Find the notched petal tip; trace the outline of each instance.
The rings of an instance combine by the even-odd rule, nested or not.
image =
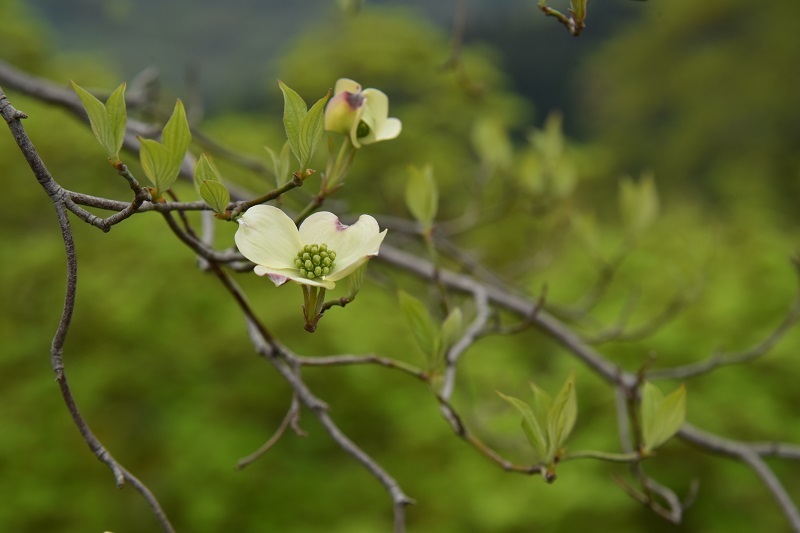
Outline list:
[[[334,95],[335,95],[341,92],[345,92],[356,93],[361,92],[361,85],[351,79],[345,78],[340,78],[336,83],[334,89]]]
[[[267,274],[267,276],[275,285],[276,286],[280,286],[287,282],[288,278],[284,276],[280,275],[271,274]]]

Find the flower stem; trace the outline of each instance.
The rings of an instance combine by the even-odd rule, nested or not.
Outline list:
[[[310,333],[312,333],[316,330],[317,324],[322,315],[326,290],[325,288],[312,286],[301,284],[304,298],[304,303],[303,307],[305,320],[304,329]]]
[[[322,181],[319,192],[301,211],[295,218],[295,223],[299,224],[306,218],[321,206],[326,198],[331,195],[342,186],[342,182],[349,172],[357,149],[352,144],[348,137],[341,144],[337,157],[333,158],[331,149],[325,174]]]
[[[353,145],[348,136],[342,143],[332,166],[331,167],[329,158],[329,165],[323,183],[321,194],[326,196],[334,192],[339,185],[349,172],[357,149]]]

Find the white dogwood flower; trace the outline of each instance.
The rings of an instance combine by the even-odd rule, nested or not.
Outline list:
[[[281,209],[266,205],[259,205],[248,209],[242,217],[238,219],[239,227],[235,235],[235,242],[241,253],[256,265],[253,271],[260,276],[266,276],[278,286],[290,280],[300,284],[327,289],[333,289],[336,281],[343,279],[378,253],[387,230],[381,232],[377,221],[369,215],[362,215],[356,223],[348,226],[341,223],[336,215],[329,212],[319,212],[311,215],[297,228],[292,220]]]

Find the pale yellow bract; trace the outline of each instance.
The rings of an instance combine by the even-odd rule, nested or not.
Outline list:
[[[302,284],[333,290],[336,281],[343,279],[378,253],[387,230],[381,232],[377,221],[370,215],[361,215],[357,222],[348,226],[341,223],[335,214],[328,212],[319,212],[311,215],[297,228],[292,220],[281,209],[266,205],[259,205],[251,208],[238,220],[239,226],[235,235],[235,242],[241,253],[256,265],[253,271],[260,276],[268,276],[278,287],[289,280]],[[307,244],[324,244],[336,253],[335,267],[328,275],[310,279],[303,277],[295,264],[298,252]]]

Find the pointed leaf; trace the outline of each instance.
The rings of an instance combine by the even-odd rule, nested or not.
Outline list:
[[[199,187],[201,197],[216,213],[224,214],[230,201],[230,193],[224,185],[218,181],[212,180],[205,180]]]
[[[577,416],[577,401],[574,383],[574,372],[569,375],[559,392],[553,400],[551,408],[548,414],[548,440],[549,446],[548,453],[554,455],[566,440],[570,434],[574,426]]]
[[[269,147],[265,147],[269,154],[272,162],[272,167],[273,173],[276,179],[276,185],[280,187],[288,181],[291,149],[288,140],[283,145],[281,150],[278,154]]]
[[[325,96],[319,100],[310,108],[301,121],[299,129],[299,141],[300,149],[303,159],[300,165],[305,169],[313,156],[324,131],[324,109],[333,91],[329,89]]]
[[[401,289],[398,293],[400,307],[412,331],[412,333],[418,345],[428,359],[429,364],[432,366],[439,362],[437,360],[438,350],[438,332],[427,308],[421,301]]]
[[[534,394],[533,408],[534,414],[542,427],[545,428],[547,425],[547,417],[552,405],[552,398],[548,393],[533,383],[529,384]]]
[[[290,160],[291,148],[290,144],[287,140],[283,146],[280,153],[279,164],[278,170],[280,172],[278,180],[278,186],[285,184],[289,180],[290,174]]]
[[[206,154],[201,154],[197,161],[194,171],[194,180],[195,186],[199,193],[200,187],[204,181],[210,180],[213,181],[221,181],[219,173]]]
[[[302,164],[303,158],[300,146],[300,126],[304,117],[307,113],[307,107],[304,101],[296,92],[279,80],[279,85],[284,97],[284,113],[283,120],[288,141],[294,154],[298,161]]]
[[[406,204],[409,210],[414,217],[426,230],[431,227],[436,216],[438,208],[438,191],[431,165],[427,165],[421,169],[415,167],[411,167],[405,193]]]
[[[656,414],[659,407],[663,400],[663,395],[659,388],[650,382],[645,382],[641,389],[641,395],[640,414],[642,429],[642,437],[645,449],[651,449],[650,444],[655,436],[656,432]]]
[[[530,406],[524,402],[516,398],[504,395],[498,392],[498,395],[516,408],[522,416],[522,420],[521,424],[526,437],[534,450],[534,462],[550,463],[547,456],[547,444],[544,433]]]
[[[166,147],[154,140],[140,138],[141,143],[140,156],[140,160],[145,174],[155,186],[157,190],[157,196],[162,195],[174,183],[177,178],[180,166],[176,164],[171,152]]]
[[[440,331],[440,345],[444,351],[448,350],[451,346],[457,342],[461,335],[463,318],[460,308],[456,307],[451,311],[443,322]]]
[[[662,442],[666,442],[670,438],[679,431],[685,420],[686,414],[686,389],[684,384],[663,399],[657,416],[661,422],[662,432]]]
[[[191,135],[189,126],[184,107],[181,100],[177,99],[172,115],[165,126],[162,133],[162,142],[172,155],[173,158],[182,162],[191,141]]]
[[[662,393],[655,385],[646,382],[642,388],[641,412],[643,448],[647,451],[652,451],[670,438],[679,430],[685,419],[686,403],[685,387],[683,385],[665,398]]]
[[[126,128],[127,119],[125,97],[126,84],[122,83],[109,97],[105,106],[111,130],[113,134],[114,142],[114,153],[112,156],[115,160],[119,160],[119,153],[123,144]]]
[[[113,158],[118,152],[114,133],[114,129],[111,124],[105,105],[87,91],[78,85],[72,80],[70,84],[80,99],[87,113],[92,131],[109,158]]]

